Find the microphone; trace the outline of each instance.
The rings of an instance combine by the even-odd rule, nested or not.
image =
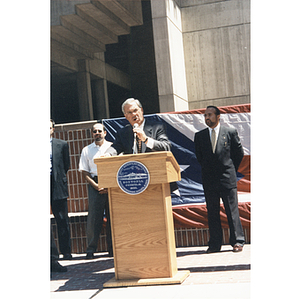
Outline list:
[[[138,153],[137,149],[136,140],[136,134],[134,131],[134,139],[133,150],[133,154],[137,154]],[[134,123],[133,128],[134,129],[138,127],[138,124],[136,123]]]
[[[135,123],[134,122],[133,129],[135,129],[139,126],[137,125],[139,124]],[[136,133],[134,133],[134,138],[136,138]]]

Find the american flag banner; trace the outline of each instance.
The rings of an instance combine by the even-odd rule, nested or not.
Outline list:
[[[168,137],[172,145],[171,150],[181,169],[181,181],[177,182],[180,193],[172,193],[172,206],[198,204],[205,203],[204,191],[203,190],[201,174],[201,168],[196,158],[194,143],[194,137],[195,133],[207,127],[204,120],[204,115],[205,109],[193,110],[180,112],[164,113],[145,115],[145,119],[150,119],[163,122],[165,125]],[[237,181],[240,202],[250,202],[250,157],[251,153],[250,144],[250,134],[251,120],[250,103],[243,105],[237,105],[233,106],[219,107],[221,113],[220,124],[226,126],[236,128],[244,149],[244,157],[237,173]],[[124,118],[104,119],[103,123],[107,131],[106,139],[112,142],[117,131],[129,122]]]

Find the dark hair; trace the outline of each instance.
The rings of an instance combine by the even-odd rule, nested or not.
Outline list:
[[[103,127],[103,132],[104,130],[106,133],[106,129],[103,123],[101,122],[96,122],[98,123],[94,123],[91,130],[93,131],[94,130],[94,126],[98,124],[101,124]]]
[[[52,127],[54,128],[55,127],[55,123],[54,120],[50,119],[51,124],[52,122]]]
[[[212,105],[208,105],[210,106],[207,106],[207,110],[209,108],[213,108],[215,111],[216,115],[220,115],[220,111],[218,107]]]

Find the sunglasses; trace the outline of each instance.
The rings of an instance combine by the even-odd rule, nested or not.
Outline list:
[[[93,130],[93,133],[98,133],[96,132],[102,133],[102,130]]]

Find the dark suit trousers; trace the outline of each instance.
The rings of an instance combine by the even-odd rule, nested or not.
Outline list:
[[[230,243],[233,247],[235,244],[239,244],[243,245],[245,243],[245,239],[239,215],[238,207],[237,190],[236,188],[232,189],[225,189],[221,191],[216,189],[207,191],[204,189],[208,214],[208,218],[209,230],[210,234],[209,247],[219,250],[221,248],[223,236],[220,218],[220,197],[222,199],[225,209],[230,230]]]
[[[61,200],[57,200],[51,201],[51,204],[52,212],[55,218],[57,225],[58,236],[59,246],[60,252],[65,255],[71,253],[70,231],[69,224],[68,212],[67,199],[63,199]]]
[[[113,253],[112,246],[112,240],[111,233],[110,218],[108,200],[108,194],[101,194],[97,191],[90,185],[88,185],[88,197],[89,201],[87,223],[87,236],[88,242],[87,253],[90,252],[94,253],[97,249],[99,237],[102,229],[103,222],[104,210],[107,218],[106,229],[106,234],[107,248],[108,252]]]

